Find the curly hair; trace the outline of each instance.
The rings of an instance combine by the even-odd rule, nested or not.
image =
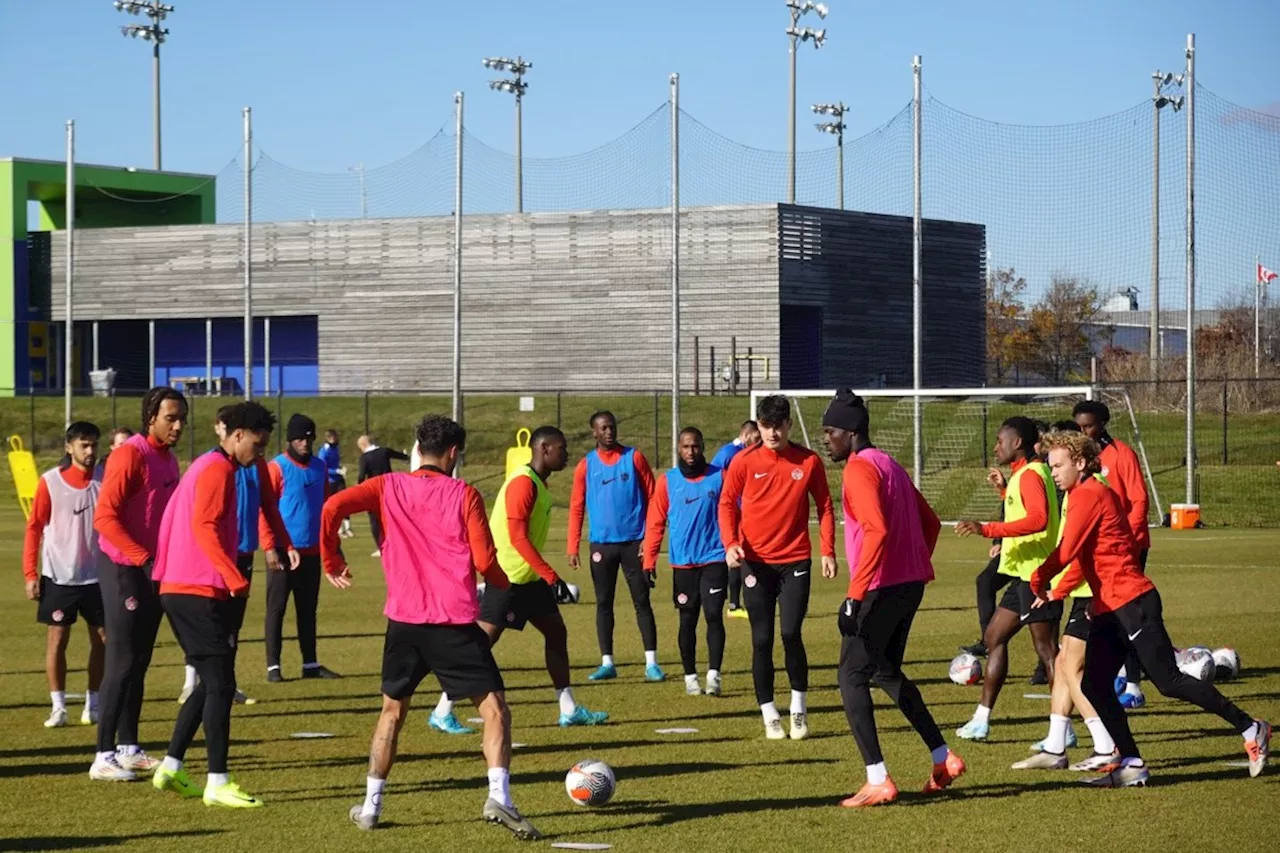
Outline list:
[[[1065,449],[1073,462],[1085,461],[1085,476],[1099,473],[1101,469],[1100,457],[1100,446],[1081,432],[1065,430],[1054,430],[1045,435],[1041,442],[1042,449],[1047,455],[1052,449]]]
[[[270,410],[255,401],[245,401],[219,410],[218,417],[219,422],[223,424],[228,434],[240,429],[246,430],[250,432],[272,432],[276,424],[276,417]]]
[[[185,397],[175,389],[167,386],[158,386],[150,389],[143,398],[141,403],[142,429],[144,433],[149,432],[152,422],[158,418],[163,403],[167,400],[173,400],[178,403],[182,421],[186,421],[188,410],[188,405]]]
[[[439,456],[447,452],[449,448],[454,447],[460,452],[465,449],[466,431],[462,426],[447,417],[429,414],[423,417],[416,427],[415,434],[420,453]]]

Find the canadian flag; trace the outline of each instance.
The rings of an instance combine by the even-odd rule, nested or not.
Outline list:
[[[1257,282],[1260,284],[1266,284],[1280,277],[1280,274],[1267,268],[1260,263],[1257,263]]]

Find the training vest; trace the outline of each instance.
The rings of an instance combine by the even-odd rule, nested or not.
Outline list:
[[[146,435],[136,434],[125,442],[141,454],[143,463],[143,484],[140,490],[126,497],[118,512],[121,524],[132,539],[154,556],[156,552],[161,519],[168,503],[178,486],[180,476],[179,461],[171,451],[160,451],[151,444]],[[104,537],[99,535],[99,545],[102,553],[115,563],[130,566],[130,560]]]
[[[1043,531],[1022,536],[1002,537],[999,573],[1027,581],[1043,563],[1056,546],[1058,540],[1061,516],[1056,492],[1047,464],[1037,461],[1029,461],[1011,476],[1007,484],[1004,508],[1006,523],[1015,522],[1025,518],[1027,513],[1021,497],[1020,480],[1025,476],[1039,477],[1044,483],[1047,505],[1047,525]]]
[[[724,472],[717,468],[708,465],[703,477],[690,481],[675,467],[666,474],[666,485],[668,496],[669,561],[672,566],[702,566],[725,561],[725,549],[720,537],[717,516]]]
[[[154,582],[205,587],[230,592],[226,582],[212,561],[198,544],[193,533],[196,489],[199,478],[210,467],[219,466],[227,477],[233,475],[231,467],[235,465],[222,450],[213,450],[196,459],[190,466],[165,510],[161,524],[153,574]],[[227,558],[234,563],[237,555],[237,507],[232,503],[218,521],[218,541]]]
[[[1069,592],[1067,597],[1076,598],[1090,598],[1093,594],[1086,578],[1076,588]],[[1062,499],[1061,508],[1061,514],[1063,521],[1059,526],[1057,537],[1057,544],[1061,544],[1065,527],[1065,518],[1069,493],[1065,493]],[[1050,583],[1050,590],[1054,589],[1062,578],[1070,568],[1070,565],[1064,567],[1063,571],[1053,578]],[[1103,475],[1095,473],[1092,477],[1110,489],[1109,483]]]
[[[480,615],[471,549],[463,513],[467,486],[463,481],[444,476],[416,476],[400,472],[382,476],[381,497],[381,516],[383,525],[382,560],[387,589],[385,616],[392,621],[412,624],[471,625]]]
[[[552,501],[544,482],[529,466],[525,465],[516,470],[500,489],[490,520],[490,528],[495,544],[499,563],[512,584],[525,584],[543,579],[520,554],[512,543],[506,507],[506,495],[508,486],[518,478],[526,477],[533,482],[536,494],[535,504],[528,522],[530,543],[541,553],[544,549],[549,532]]]
[[[589,519],[589,539],[592,544],[617,544],[643,540],[644,536],[646,497],[637,476],[634,459],[635,448],[624,448],[620,459],[612,465],[604,463],[595,450],[587,454],[586,508]]]
[[[86,488],[75,488],[64,480],[59,469],[55,468],[42,474],[51,502],[50,519],[44,530],[41,549],[42,575],[60,586],[80,586],[98,583],[99,538],[93,527],[95,509],[101,483],[101,475],[96,472]]]
[[[890,455],[876,447],[867,447],[857,453],[857,457],[874,465],[881,475],[880,498],[887,534],[880,564],[873,568],[867,591],[914,582],[930,582],[935,578],[929,549],[924,537],[914,485],[909,475]],[[862,524],[850,513],[848,503],[843,502],[845,523],[846,555],[851,577],[859,567],[864,535]]]
[[[239,554],[251,554],[257,551],[259,546],[259,527],[258,523],[261,501],[260,483],[256,463],[247,467],[237,466],[236,481],[238,543],[237,548]]]
[[[279,500],[279,510],[294,549],[314,548],[319,546],[321,515],[325,498],[327,472],[324,462],[314,456],[309,459],[305,467],[301,467],[285,452],[274,459],[282,474],[282,488]]]

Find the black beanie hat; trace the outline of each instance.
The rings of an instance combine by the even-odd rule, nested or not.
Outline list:
[[[863,399],[847,388],[838,390],[823,415],[822,424],[854,433],[867,435],[869,427],[869,415]]]
[[[287,426],[287,440],[291,441],[309,438],[314,439],[316,435],[316,427],[314,421],[305,415],[296,413],[291,416]]]

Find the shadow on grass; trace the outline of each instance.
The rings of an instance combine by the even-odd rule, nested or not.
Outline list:
[[[112,846],[151,839],[161,841],[170,839],[187,838],[224,834],[227,830],[184,830],[149,833],[135,833],[125,836],[37,836],[21,838],[0,838],[0,851],[37,851],[60,850],[81,850]]]

